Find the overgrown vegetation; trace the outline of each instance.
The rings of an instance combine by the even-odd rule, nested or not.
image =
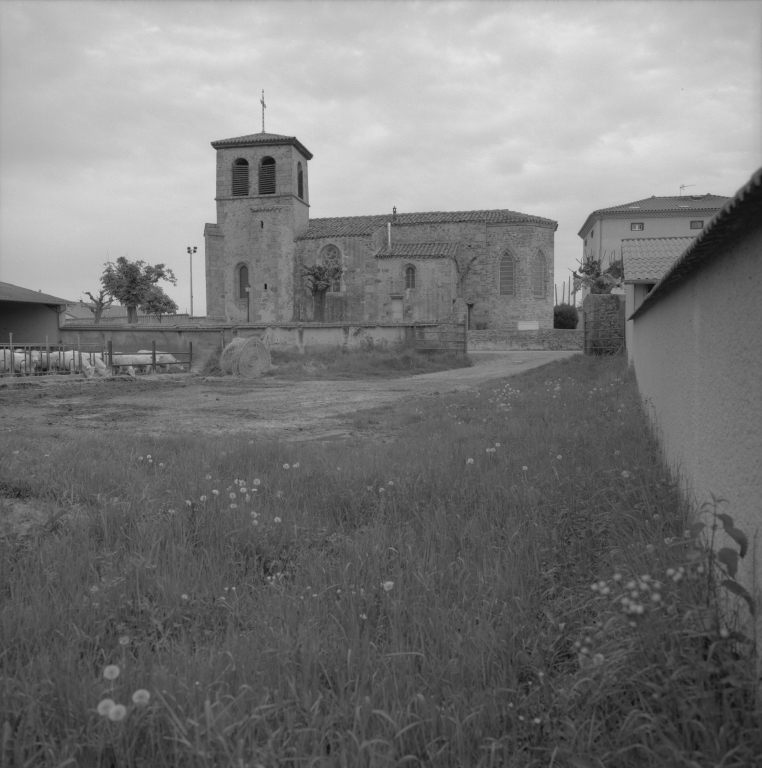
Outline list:
[[[102,438],[91,434],[66,443],[6,435],[0,437],[0,482],[5,494],[57,502],[59,513],[34,532],[0,541],[2,680],[0,706],[4,753],[17,765],[224,766],[336,765],[709,767],[758,766],[762,745],[750,647],[730,616],[721,616],[709,559],[647,428],[631,373],[622,360],[576,357],[471,392],[412,401],[373,417],[407,426],[404,438],[390,443],[262,444],[245,438]]]
[[[319,348],[314,350],[306,349],[302,355],[297,349],[289,350],[271,349],[271,358],[275,368],[265,375],[281,378],[296,379],[329,379],[394,378],[466,367],[473,365],[467,354],[453,352],[421,352],[410,346],[391,344],[365,344],[361,348],[351,349],[340,347]]]
[[[330,380],[372,378],[394,378],[472,366],[472,362],[466,354],[451,352],[425,353],[405,345],[368,343],[359,348],[349,349],[338,347],[307,349],[302,354],[297,348],[289,349],[271,348],[272,368],[265,376],[292,380],[305,379],[325,379]],[[200,374],[208,376],[222,376],[219,353],[215,352],[205,362]]]

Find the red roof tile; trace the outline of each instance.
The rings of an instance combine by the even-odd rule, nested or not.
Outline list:
[[[494,210],[406,213],[397,214],[393,221],[392,214],[311,219],[306,233],[296,239],[300,240],[319,239],[333,237],[368,236],[389,222],[396,226],[448,223],[466,223],[470,222],[490,224],[511,223],[532,223],[557,228],[557,222],[546,218],[533,216],[505,209]]]
[[[392,244],[391,248],[387,247],[378,252],[375,256],[377,258],[441,258],[456,257],[458,246],[458,242],[436,242],[434,243],[404,243]]]
[[[263,144],[278,145],[288,144],[294,146],[310,161],[313,156],[296,137],[262,132],[243,136],[219,140],[212,142],[211,145],[216,149],[225,147],[246,146],[254,146]]]
[[[666,238],[635,238],[622,240],[622,256],[624,264],[624,282],[649,281],[657,282],[681,254],[693,241],[694,237],[670,237]]]

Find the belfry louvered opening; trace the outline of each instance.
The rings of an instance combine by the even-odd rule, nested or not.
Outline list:
[[[233,165],[232,172],[232,196],[246,196],[249,192],[249,163],[244,159],[236,159]]]
[[[276,165],[275,160],[271,157],[266,157],[261,160],[259,171],[259,194],[274,194],[276,190]]]
[[[500,259],[499,272],[499,291],[500,295],[515,296],[515,259],[509,255],[505,255]]]
[[[304,199],[304,192],[303,173],[303,169],[300,161],[297,166],[297,178],[298,196],[300,199]]]

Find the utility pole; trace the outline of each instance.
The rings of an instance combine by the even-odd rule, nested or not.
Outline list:
[[[191,247],[187,247],[187,252],[190,257],[190,317],[193,318],[193,298],[192,267],[192,258],[193,254],[197,252],[197,247]]]

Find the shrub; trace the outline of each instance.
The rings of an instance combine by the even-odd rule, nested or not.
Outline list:
[[[559,304],[554,307],[554,329],[576,329],[578,322],[578,311],[576,307],[568,304]]]

